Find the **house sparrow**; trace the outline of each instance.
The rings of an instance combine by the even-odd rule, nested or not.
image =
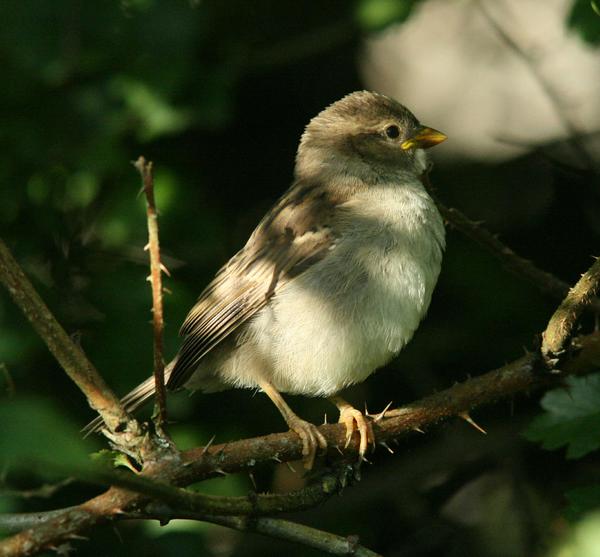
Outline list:
[[[294,183],[259,223],[244,247],[229,260],[203,292],[180,328],[183,341],[179,352],[164,371],[168,390],[186,389],[213,392],[231,388],[260,389],[272,400],[289,426],[302,440],[305,466],[312,467],[317,450],[326,448],[326,440],[314,425],[297,417],[279,393],[327,397],[340,409],[339,421],[345,424],[349,442],[355,430],[359,430],[361,460],[373,435],[365,416],[336,394],[343,388],[362,381],[393,358],[411,338],[427,310],[440,269],[446,233],[439,213],[420,180],[429,166],[425,150],[447,139],[444,134],[422,125],[408,109],[386,96],[362,90],[348,95],[323,110],[306,126],[297,152]],[[133,411],[155,394],[154,380],[152,376],[123,398],[125,409]],[[102,423],[98,417],[85,429],[99,431]]]

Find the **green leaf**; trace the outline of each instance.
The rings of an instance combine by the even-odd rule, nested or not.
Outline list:
[[[360,26],[367,31],[379,31],[394,23],[400,23],[406,20],[411,13],[414,6],[419,0],[362,0],[357,4],[356,18]]]
[[[90,456],[91,460],[95,465],[104,466],[108,468],[114,468],[123,467],[135,473],[138,472],[132,464],[128,456],[120,452],[107,449],[101,449],[101,450],[91,454]]]
[[[524,433],[525,437],[531,441],[540,442],[545,449],[552,450],[567,446],[567,459],[580,458],[595,450],[600,449],[600,374],[583,377],[568,377],[566,388],[556,389],[545,394],[541,401],[541,405],[545,412],[534,419]]]
[[[110,88],[114,96],[121,99],[125,104],[128,116],[137,122],[136,131],[141,142],[153,140],[160,136],[180,132],[186,129],[193,122],[193,111],[189,109],[176,107],[169,103],[168,99],[164,98],[147,84],[141,81],[124,76],[118,76],[112,79]]]
[[[566,510],[566,515],[569,520],[574,522],[582,518],[582,516],[594,510],[600,509],[600,483],[577,488],[567,491],[565,495],[568,501],[568,506]]]
[[[567,26],[577,32],[583,40],[589,43],[596,44],[600,44],[600,8],[598,0],[575,0],[567,19]]]

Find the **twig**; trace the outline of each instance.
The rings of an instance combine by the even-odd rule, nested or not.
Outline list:
[[[114,518],[120,520],[155,519],[164,524],[172,520],[181,519],[209,522],[241,531],[248,532],[254,532],[322,550],[335,555],[352,555],[356,557],[379,557],[379,555],[360,545],[358,538],[351,536],[346,538],[313,528],[277,518],[254,518],[244,517],[211,515],[183,509],[179,510],[160,503],[150,503],[142,509],[120,514]],[[41,512],[23,513],[12,513],[0,514],[0,531],[7,533],[13,533],[45,524],[49,521],[62,516],[68,512],[76,510],[76,506]]]
[[[357,537],[351,536],[346,538],[320,530],[282,519],[235,516],[225,516],[211,515],[185,509],[178,509],[159,503],[150,503],[141,509],[119,514],[115,518],[119,520],[155,519],[164,524],[176,519],[194,520],[208,522],[246,532],[253,532],[289,541],[324,551],[334,555],[352,555],[356,557],[380,557],[376,553],[360,545]],[[7,533],[15,533],[28,528],[35,528],[76,509],[76,507],[65,508],[41,512],[0,514],[0,531]]]
[[[491,13],[485,1],[480,0],[477,4],[485,18],[505,44],[525,63],[534,78],[550,102],[563,127],[569,135],[567,139],[573,150],[587,169],[595,173],[597,172],[596,163],[594,159],[590,154],[581,138],[582,133],[574,123],[566,114],[559,96],[539,69],[533,57],[523,50],[521,47]]]
[[[260,516],[303,510],[314,507],[340,492],[347,484],[349,471],[342,468],[339,474],[328,473],[301,489],[285,493],[251,494],[247,496],[220,496],[208,495],[167,484],[147,476],[99,468],[69,469],[71,474],[81,480],[95,484],[120,487],[139,494],[145,498],[163,502],[181,510],[201,512],[205,514],[230,516],[235,515]]]
[[[7,533],[15,533],[42,525],[49,521],[59,517],[69,511],[77,509],[75,506],[58,509],[39,512],[17,513],[0,513],[0,532]]]
[[[385,418],[373,425],[377,440],[385,442],[426,428],[479,406],[520,393],[559,384],[562,378],[549,374],[541,374],[533,370],[537,357],[533,354],[528,354],[496,370],[454,386],[400,409],[387,411]],[[212,446],[207,451],[202,447],[183,452],[182,461],[163,459],[152,462],[145,470],[146,477],[177,485],[187,485],[219,474],[245,470],[257,464],[270,462],[275,456],[282,461],[298,460],[302,454],[302,443],[296,434],[288,432]],[[56,545],[87,528],[114,518],[148,497],[114,486],[103,494],[32,530],[27,530],[0,542],[0,556],[19,556],[32,555],[52,544]],[[579,349],[565,365],[565,373],[587,373],[597,370],[600,365],[600,332],[576,339]],[[331,424],[318,427],[329,443],[332,456],[336,455],[335,446],[343,446],[345,441],[345,427],[341,424]],[[349,454],[357,454],[358,442],[354,438],[347,450]]]
[[[162,293],[162,266],[160,258],[160,251],[158,227],[158,216],[155,203],[153,173],[153,163],[141,156],[133,164],[140,174],[147,203],[147,222],[149,241],[148,246],[150,257],[150,277],[152,289],[153,326],[154,364],[153,368],[157,406],[156,418],[157,430],[162,431],[167,419],[166,394],[164,371],[163,346],[163,331],[164,327]]]
[[[552,369],[556,366],[564,355],[567,347],[573,336],[577,322],[583,311],[591,302],[600,285],[600,259],[596,258],[594,263],[571,290],[552,316],[542,336],[542,344],[541,353],[547,365]]]
[[[74,482],[74,478],[69,477],[53,484],[43,484],[42,486],[35,488],[23,490],[16,490],[5,488],[0,485],[0,496],[10,496],[24,499],[37,498],[49,498],[55,495],[60,490]]]
[[[10,294],[64,370],[85,395],[91,407],[99,413],[109,428],[113,431],[121,429],[129,422],[129,418],[117,398],[104,381],[82,350],[67,334],[51,313],[17,263],[4,242],[0,239],[0,280],[8,290]]]
[[[237,530],[254,532],[272,537],[294,542],[321,550],[334,555],[338,555],[358,557],[381,557],[380,555],[359,544],[359,539],[355,536],[342,537],[320,530],[286,520],[274,518],[260,518],[253,520],[243,517],[209,517],[207,521],[226,526]]]
[[[124,518],[153,518],[163,522],[175,519],[188,519],[209,522],[244,532],[253,532],[297,543],[301,545],[311,547],[335,555],[341,555],[359,557],[381,557],[380,555],[359,544],[359,539],[355,536],[343,537],[311,527],[286,520],[275,518],[256,518],[229,516],[215,516],[181,510],[175,510],[152,505],[142,511],[124,516]]]

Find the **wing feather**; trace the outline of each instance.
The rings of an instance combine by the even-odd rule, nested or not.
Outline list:
[[[194,372],[202,358],[255,314],[267,305],[272,296],[290,280],[323,258],[334,247],[336,238],[333,228],[333,210],[340,201],[320,184],[298,182],[288,190],[276,205],[262,220],[246,244],[218,273],[214,279],[205,289],[183,323],[180,332],[184,339],[167,386],[171,389],[176,389],[184,385]]]

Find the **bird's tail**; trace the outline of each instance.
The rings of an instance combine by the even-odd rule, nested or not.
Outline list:
[[[145,405],[155,395],[155,380],[153,375],[125,395],[120,401],[125,410],[129,413],[133,413],[139,408]],[[97,417],[85,426],[82,431],[86,437],[92,433],[96,433],[100,432],[104,425],[101,415]],[[165,383],[167,383],[172,371],[174,365],[174,361],[165,366],[164,374],[165,378]]]

